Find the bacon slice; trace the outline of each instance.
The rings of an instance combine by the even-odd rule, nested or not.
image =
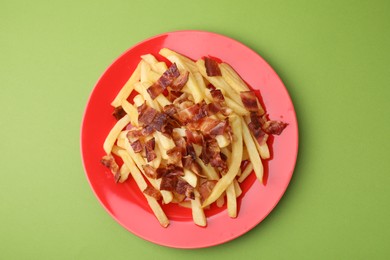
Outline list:
[[[213,167],[218,167],[222,169],[223,170],[227,169],[227,165],[226,161],[222,159],[221,154],[221,152],[217,142],[214,138],[207,138],[204,143],[202,147],[202,151],[199,157],[206,164],[211,163],[209,164]]]
[[[175,190],[178,194],[182,194],[186,196],[186,197],[191,199],[195,199],[194,190],[194,188],[184,180],[180,178],[178,178],[176,184]]]
[[[109,168],[114,175],[115,182],[118,182],[120,179],[120,172],[118,164],[115,161],[114,157],[110,154],[102,157],[101,162],[105,167]]]
[[[264,144],[268,138],[268,134],[267,134],[263,131],[261,127],[256,127],[252,122],[248,124],[249,129],[250,129],[257,141],[260,145]]]
[[[143,193],[156,199],[156,200],[160,200],[162,197],[162,196],[159,190],[158,190],[151,186],[148,186],[143,192]]]
[[[218,181],[212,180],[200,179],[200,184],[198,189],[201,197],[201,201],[203,202],[210,194],[212,190],[215,186],[217,182]]]
[[[146,176],[150,177],[148,178],[156,179],[161,177],[160,174],[155,168],[148,164],[142,166]]]
[[[281,121],[268,121],[264,123],[262,128],[266,133],[276,135],[280,135],[286,127],[288,124]]]
[[[143,148],[141,143],[140,140],[137,140],[133,142],[132,141],[131,146],[135,153],[139,153],[142,152]]]
[[[171,149],[166,152],[168,156],[168,164],[176,164],[174,165],[180,164],[182,163],[181,158],[182,160],[182,148],[177,146]]]
[[[206,72],[208,76],[222,76],[222,74],[221,72],[218,64],[215,60],[208,57],[204,57],[205,62]]]
[[[115,120],[118,120],[125,116],[126,114],[127,113],[123,110],[122,106],[118,106],[120,107],[115,107],[114,110],[113,114],[112,112],[113,116],[117,119]]]
[[[191,131],[191,130],[186,129],[186,133],[187,143],[190,144],[195,144],[202,145],[203,143],[203,137],[201,133],[195,129]]]
[[[182,110],[177,113],[178,117],[179,120],[184,123],[197,121],[206,116],[206,114],[204,110],[202,109],[202,105],[198,103],[191,106]]]
[[[175,91],[181,91],[181,90],[185,85],[187,82],[189,78],[189,73],[190,72],[186,71],[174,80],[171,86],[171,88]]]
[[[145,145],[146,157],[148,162],[149,162],[155,159],[157,156],[154,149],[155,149],[155,138],[152,138],[146,142]]]
[[[149,125],[153,120],[156,115],[157,115],[158,111],[153,108],[148,106],[145,103],[139,107],[138,108],[139,117],[138,120],[140,124],[141,122],[141,126],[144,125]]]
[[[179,77],[180,75],[179,71],[175,63],[173,63],[163,74],[158,80],[158,81],[147,89],[147,91],[151,97],[153,99],[154,99],[160,94],[169,86],[173,83],[175,79]]]
[[[259,109],[257,101],[257,98],[254,92],[252,91],[241,91],[240,94],[241,99],[246,109],[251,112],[257,112]]]

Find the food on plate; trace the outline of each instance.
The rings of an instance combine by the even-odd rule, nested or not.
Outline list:
[[[263,166],[262,161],[270,157],[267,142],[269,135],[280,135],[287,125],[281,121],[269,120],[265,110],[261,105],[256,95],[231,66],[212,57],[207,57],[194,61],[170,49],[164,48],[158,53],[170,62],[162,62],[151,54],[142,55],[136,69],[111,103],[114,108],[113,115],[117,121],[108,134],[103,144],[105,154],[100,161],[113,173],[115,182],[123,183],[131,175],[162,227],[169,226],[169,221],[162,208],[162,204],[174,203],[191,209],[194,223],[200,226],[207,226],[205,211],[214,203],[219,207],[226,205],[229,217],[236,218],[238,213],[237,198],[243,193],[240,185],[253,171],[259,181],[263,181]]]

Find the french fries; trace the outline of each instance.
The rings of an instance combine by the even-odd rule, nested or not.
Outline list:
[[[121,184],[131,175],[161,226],[165,227],[169,226],[169,221],[160,204],[175,203],[180,206],[190,208],[194,223],[199,226],[207,226],[206,212],[214,202],[218,207],[226,206],[228,215],[232,218],[238,217],[237,199],[242,193],[241,185],[253,171],[259,181],[263,180],[263,167],[262,160],[269,158],[269,151],[266,138],[260,145],[248,125],[253,115],[245,106],[240,93],[249,91],[249,87],[229,64],[219,62],[220,75],[209,75],[204,59],[194,61],[185,56],[167,48],[162,48],[159,53],[177,67],[169,66],[151,54],[142,55],[138,66],[112,102],[111,106],[124,110],[124,116],[118,120],[108,134],[103,144],[104,152],[112,158],[111,154],[120,157],[124,163],[119,167],[115,167],[114,175]],[[207,130],[209,126],[202,126],[203,122],[215,123],[213,127],[222,126],[222,133],[216,130]],[[223,96],[223,103],[214,104],[216,92]],[[261,116],[265,112],[256,98],[256,100]],[[157,125],[172,123],[170,131],[164,130],[168,125]],[[179,81],[181,75],[185,75],[185,82]],[[154,94],[155,86],[163,88]],[[195,123],[199,124],[196,130],[191,129]],[[174,108],[174,114],[165,111]],[[133,101],[129,102],[129,96],[133,96]],[[145,107],[149,114],[145,115]],[[211,108],[219,110],[212,112]],[[247,165],[243,170],[241,165]],[[190,139],[194,133],[194,140]],[[176,95],[173,99],[170,94]],[[222,112],[223,106],[227,109]],[[168,85],[163,87],[163,83]]]

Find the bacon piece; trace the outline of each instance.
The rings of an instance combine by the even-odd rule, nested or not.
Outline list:
[[[162,93],[163,93],[164,89],[157,81],[156,83],[155,83],[148,88],[147,87],[147,92],[148,92],[150,96],[153,100]]]
[[[155,159],[157,156],[154,150],[155,148],[155,138],[152,138],[146,142],[145,145],[146,157],[148,162],[149,162]]]
[[[115,120],[118,120],[125,116],[126,114],[127,113],[123,110],[122,106],[119,106],[114,108],[114,112],[112,113],[115,118],[117,119]]]
[[[183,92],[171,90],[170,92],[169,90],[168,96],[169,97],[167,97],[170,102],[172,102],[176,100],[178,98],[183,94]]]
[[[214,138],[207,138],[204,143],[202,147],[202,151],[199,157],[206,164],[211,163],[209,164],[213,167],[218,167],[224,170],[227,168],[226,160],[225,162],[221,157],[221,152],[217,142]]]
[[[151,127],[156,130],[162,132],[162,130],[167,123],[169,116],[167,114],[163,113],[161,113],[157,112],[154,118],[150,124]]]
[[[194,190],[194,189],[189,183],[184,180],[180,178],[178,178],[176,184],[175,190],[178,194],[182,194],[186,196],[186,197],[191,199],[195,199]]]
[[[171,164],[181,164],[182,154],[182,148],[180,147],[175,146],[175,147],[171,149],[166,152],[168,156],[168,163]]]
[[[189,73],[190,72],[186,71],[174,80],[171,86],[172,89],[176,91],[180,91],[185,85],[187,82],[189,78]]]
[[[182,110],[177,113],[178,117],[179,120],[184,123],[197,121],[206,116],[206,114],[204,110],[202,109],[202,105],[198,103],[191,106]]]
[[[257,102],[257,98],[254,92],[252,91],[241,91],[240,94],[241,99],[246,109],[251,112],[255,112],[259,111],[258,103]]]
[[[195,130],[190,130],[186,129],[186,133],[187,143],[190,144],[197,144],[202,145],[203,143],[203,137],[201,133],[199,131]]]
[[[215,114],[221,111],[221,106],[218,104],[214,103],[210,103],[206,105],[204,109],[207,116],[210,116]]]
[[[156,115],[157,115],[158,111],[153,108],[148,106],[145,103],[139,107],[138,108],[139,117],[138,120],[142,125],[149,125],[153,120]]]
[[[132,141],[131,146],[135,153],[137,153],[142,152],[143,148],[141,143],[140,140],[137,140],[133,142]]]
[[[156,179],[161,177],[160,174],[155,168],[148,164],[142,166],[146,176],[150,177],[148,178]]]
[[[200,194],[201,200],[202,202],[209,197],[210,194],[212,190],[215,186],[217,182],[218,181],[212,180],[201,179],[200,182],[199,188],[198,189]]]
[[[224,134],[226,131],[227,126],[228,128],[229,122],[227,118],[226,120],[222,121],[219,122],[219,123],[209,130],[209,135],[211,136],[215,136]]]
[[[102,157],[101,162],[105,167],[109,168],[114,175],[115,182],[117,183],[120,179],[120,172],[118,164],[115,161],[114,157],[110,154]]]
[[[173,63],[154,84],[147,89],[147,91],[151,97],[153,99],[154,99],[159,95],[169,86],[174,82],[174,80],[180,76],[180,74],[175,63]]]
[[[275,135],[280,135],[287,126],[288,124],[281,121],[268,121],[264,123],[262,128],[266,133]]]
[[[185,93],[183,93],[173,101],[173,103],[175,106],[179,106],[182,103],[186,101],[189,101],[189,96],[188,94],[184,92]]]
[[[164,176],[161,178],[160,189],[160,190],[175,191],[176,185],[178,180],[177,176]]]
[[[212,95],[213,99],[214,102],[219,103],[224,102],[225,100],[224,95],[223,97],[222,91],[218,89],[213,89],[215,90],[211,90],[210,93]]]
[[[204,57],[205,64],[206,70],[207,75],[210,76],[222,76],[218,63],[215,60],[208,57]]]
[[[137,139],[142,136],[142,130],[140,127],[139,129],[134,127],[132,128],[128,131],[126,135],[129,140],[132,140]],[[127,127],[126,130],[128,130]]]
[[[268,134],[267,134],[263,131],[261,127],[256,127],[252,122],[248,124],[249,129],[250,129],[257,141],[260,145],[264,144],[268,138]]]
[[[261,116],[259,112],[258,111],[252,112],[254,111],[250,112],[250,117],[251,121],[256,128],[261,128],[262,126],[266,121],[266,120],[265,116]]]
[[[162,197],[162,196],[159,190],[158,190],[151,186],[148,186],[143,192],[143,193],[156,199],[156,200],[160,200]]]
[[[184,176],[184,172],[182,167],[172,164],[170,164],[166,167],[167,171],[167,174],[165,175],[167,175],[174,176],[172,175],[179,176]]]
[[[204,175],[202,175],[202,169],[200,165],[195,161],[192,161],[190,166],[190,170],[194,173],[199,176],[204,177]]]

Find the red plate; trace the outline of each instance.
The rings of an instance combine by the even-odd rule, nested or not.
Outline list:
[[[96,196],[104,207],[117,222],[136,235],[154,243],[166,246],[180,248],[197,248],[213,246],[229,241],[242,235],[260,223],[274,208],[284,193],[292,176],[298,151],[298,130],[296,117],[293,104],[286,89],[276,73],[258,54],[244,45],[230,38],[213,33],[200,31],[179,31],[159,35],[141,42],[128,50],[109,66],[97,83],[90,97],[85,110],[81,132],[81,152],[86,175]],[[233,219],[229,217],[225,208],[219,209],[215,207],[206,212],[208,219],[208,224],[207,228],[198,227],[193,223],[190,210],[174,205],[164,205],[164,210],[170,220],[170,224],[168,228],[161,227],[147,204],[145,199],[131,178],[123,184],[115,184],[112,175],[105,167],[100,164],[100,160],[104,153],[102,146],[106,136],[116,122],[112,115],[113,108],[109,105],[120,89],[127,80],[140,60],[140,55],[150,53],[159,58],[158,53],[163,46],[172,49],[193,59],[197,59],[207,55],[219,58],[233,67],[252,88],[261,92],[266,109],[272,119],[281,119],[289,124],[282,134],[271,139],[271,150],[272,158],[265,162],[266,185],[261,185],[255,178],[253,173],[243,184],[243,194],[239,200],[239,210],[237,219]]]

